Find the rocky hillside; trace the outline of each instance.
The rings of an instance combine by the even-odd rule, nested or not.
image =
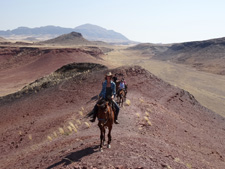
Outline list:
[[[104,66],[93,64],[79,64],[81,65],[66,66],[61,68],[55,73],[59,72],[65,79],[52,86],[48,86],[42,90],[38,91],[34,90],[20,96],[9,99],[6,97],[0,98],[0,130],[1,134],[0,149],[0,168],[120,168],[175,168],[184,169],[189,168],[224,169],[225,163],[225,119],[200,105],[190,93],[173,86],[163,81],[144,69],[138,66],[128,67],[120,67],[115,69],[107,70]],[[101,84],[107,71],[120,74],[119,78],[125,77],[128,87],[127,104],[123,107],[121,107],[119,117],[120,124],[113,126],[112,135],[112,148],[108,149],[104,145],[104,151],[100,153],[98,148],[99,142],[99,130],[96,122],[91,125],[85,116],[93,107],[96,102],[97,96],[101,89]],[[79,71],[80,73],[70,78],[67,77],[69,71]],[[95,71],[91,68],[98,68]],[[49,78],[49,83],[53,79]]]
[[[222,75],[225,75],[225,54],[224,56],[225,50],[225,38],[221,38],[217,39],[213,39],[204,41],[198,41],[181,43],[165,45],[149,44],[142,44],[129,48],[129,50],[133,50],[141,52],[142,55],[152,57],[150,58],[166,61],[170,61],[178,63],[190,65],[200,70]]]
[[[20,89],[26,85],[37,79],[50,74],[62,66],[71,63],[75,62],[77,63],[82,62],[105,63],[99,56],[104,54],[102,50],[97,47],[68,48],[61,48],[55,49],[57,48],[29,47],[12,47],[7,46],[3,47],[0,47],[0,88],[2,89],[0,92],[0,96],[7,94],[12,93]]]
[[[72,33],[62,35],[58,37],[48,40],[42,42],[40,42],[45,44],[60,45],[89,45],[93,44],[89,41],[83,38],[83,37],[80,33],[74,32],[70,32]]]

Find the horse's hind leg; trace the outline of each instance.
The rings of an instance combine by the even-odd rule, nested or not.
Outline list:
[[[119,101],[119,105],[121,108],[122,99],[120,95]]]
[[[109,126],[108,139],[108,146],[106,147],[111,148],[111,144],[110,146],[111,140],[111,134],[112,126]]]

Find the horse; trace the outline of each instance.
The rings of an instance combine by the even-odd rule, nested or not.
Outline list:
[[[119,88],[120,82],[118,79],[115,83],[116,85],[116,94],[118,95]]]
[[[124,90],[122,89],[123,90],[119,90],[118,94],[119,100],[119,102],[118,102],[120,106],[123,106],[123,102],[125,101],[125,97],[126,95]]]
[[[108,127],[108,148],[111,148],[111,144],[110,146],[111,140],[111,132],[114,121],[114,112],[112,108],[111,102],[110,101],[100,100],[101,101],[97,103],[98,109],[97,117],[98,119],[98,124],[100,131],[100,147],[99,149],[102,153],[103,151],[102,145],[103,147],[105,140],[106,127],[107,129]]]

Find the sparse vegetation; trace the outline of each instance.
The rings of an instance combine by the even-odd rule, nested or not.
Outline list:
[[[83,116],[83,112],[81,111],[79,111],[80,116]]]
[[[131,103],[129,99],[126,99],[126,103],[129,107]]]
[[[52,137],[51,136],[47,136],[47,139],[50,141],[52,141]]]
[[[88,122],[85,122],[85,124],[89,129],[90,125]]]
[[[32,139],[32,135],[30,134],[29,133],[28,137],[31,141]]]
[[[149,117],[149,113],[147,112],[145,112],[145,114],[148,118]]]
[[[60,135],[61,134],[65,134],[65,132],[63,128],[59,128]]]

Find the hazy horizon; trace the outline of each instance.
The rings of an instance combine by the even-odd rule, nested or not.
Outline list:
[[[124,35],[131,40],[140,42],[159,43],[171,43],[204,40],[225,37],[225,24],[224,20],[225,12],[224,8],[225,4],[222,0],[208,1],[198,0],[197,2],[193,0],[186,1],[171,0],[173,1],[163,0],[156,1],[146,0],[137,1],[135,0],[129,0],[118,1],[120,0],[108,1],[101,0],[95,1],[88,0],[78,1],[68,0],[64,1],[56,0],[43,0],[35,1],[22,0],[18,1],[14,0],[0,2],[2,7],[0,13],[2,17],[1,21],[0,30],[12,30],[22,26],[32,28],[53,25],[68,28],[73,28],[87,23],[99,26],[109,30],[113,30]]]

